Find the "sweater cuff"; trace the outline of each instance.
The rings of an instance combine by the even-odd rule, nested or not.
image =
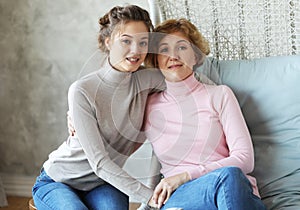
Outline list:
[[[195,168],[188,170],[190,171],[187,171],[191,178],[191,180],[196,179],[205,174],[206,172],[205,168],[202,166],[197,167],[199,168]]]
[[[144,189],[138,190],[139,194],[138,192],[138,195],[135,195],[134,198],[141,203],[148,203],[148,202],[151,198],[153,194],[153,190],[149,189],[150,188],[146,188]]]

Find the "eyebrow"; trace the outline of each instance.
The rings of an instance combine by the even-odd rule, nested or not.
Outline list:
[[[176,44],[181,43],[190,43],[188,41],[184,40],[180,40],[176,42]],[[166,42],[164,42],[160,44],[159,47],[163,46],[164,45],[168,45],[168,43]]]
[[[122,34],[121,37],[126,37],[133,38],[133,36],[128,34]],[[140,39],[147,39],[148,41],[148,36],[145,36]]]

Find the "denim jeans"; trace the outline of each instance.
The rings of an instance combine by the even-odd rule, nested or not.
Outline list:
[[[97,187],[89,191],[82,191],[74,189],[67,185],[59,182],[56,182],[49,177],[43,169],[41,173],[37,178],[36,182],[32,189],[32,192],[35,205],[38,210],[66,210],[64,209],[73,210],[128,210],[129,206],[129,197],[111,185],[106,183],[106,184]]]
[[[185,210],[215,210],[219,209],[224,210],[267,210],[260,198],[253,194],[253,190],[249,181],[239,168],[235,167],[224,167],[211,172],[197,179],[188,182],[182,185],[175,191],[173,193],[161,210],[165,210],[174,207],[181,208]]]

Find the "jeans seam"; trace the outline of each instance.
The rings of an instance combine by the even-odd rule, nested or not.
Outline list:
[[[227,189],[226,182],[222,181],[224,180],[222,178],[221,184],[223,187],[222,188],[224,196],[225,202],[224,202],[226,205],[227,210],[228,210],[232,209],[229,207],[230,202],[228,202],[228,200],[229,198],[227,193],[229,193],[225,190]]]
[[[42,198],[37,195],[34,196],[34,197],[39,199],[39,202],[43,205],[45,206],[49,209],[54,210],[53,208],[49,206],[45,201],[44,203],[42,199],[40,199]]]

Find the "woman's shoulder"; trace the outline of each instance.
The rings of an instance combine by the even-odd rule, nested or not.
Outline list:
[[[139,85],[141,87],[144,89],[148,89],[153,90],[149,92],[159,92],[165,89],[166,88],[165,79],[160,70],[156,68],[149,68],[141,67],[138,71],[134,72],[133,76],[135,77],[136,81]]]
[[[231,88],[229,86],[221,84],[222,85],[216,85],[204,84],[204,86],[208,92],[216,94],[225,93],[232,92]]]
[[[142,66],[141,66],[138,71],[137,70],[134,74],[144,80],[146,80],[147,78],[147,80],[151,79],[160,80],[160,81],[164,80],[164,77],[159,69],[155,68],[149,68]]]
[[[229,86],[225,85],[204,85],[205,88],[208,96],[210,99],[210,101],[212,104],[222,106],[222,104],[229,100],[231,100],[236,97],[235,96],[232,90]]]
[[[84,75],[79,75],[79,76],[76,81],[73,82],[79,86],[83,86],[89,84],[94,81],[95,82],[99,80],[99,73],[104,69],[106,68],[102,67],[98,69],[88,73]]]
[[[84,91],[85,92],[89,92],[90,90],[94,90],[95,88],[99,82],[98,77],[97,75],[98,71],[94,71],[78,79],[71,84],[69,88],[69,92],[80,92]]]

